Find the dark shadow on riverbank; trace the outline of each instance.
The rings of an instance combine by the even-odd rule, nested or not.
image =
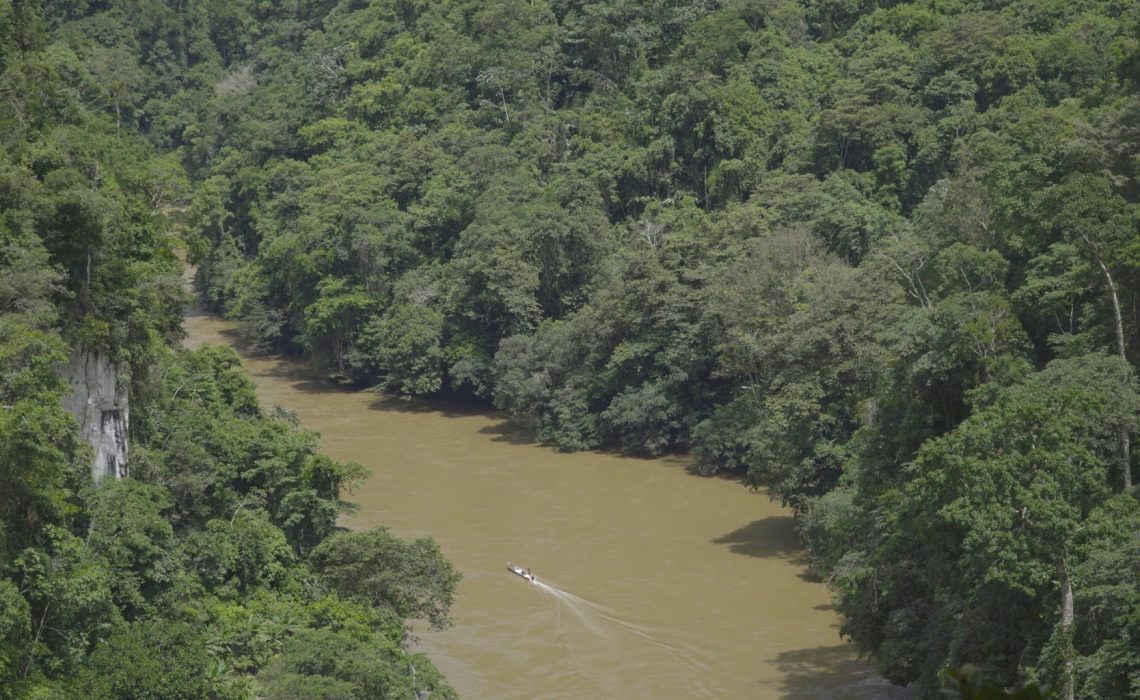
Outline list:
[[[306,365],[299,361],[285,356],[275,355],[261,355],[258,359],[271,362],[269,366],[263,365],[257,369],[256,374],[287,382],[289,386],[299,392],[309,394],[330,393],[347,394],[356,391],[352,388],[341,385],[331,380],[319,377]]]
[[[386,393],[366,386],[342,384],[323,376],[303,356],[265,350],[248,341],[234,323],[198,305],[184,312],[187,319],[202,319],[209,324],[205,334],[217,336],[243,358],[247,372],[255,378],[259,376],[284,382],[302,394],[346,394],[365,392],[375,397],[368,405],[369,410],[413,414],[432,414],[447,418],[460,418],[477,416],[494,418],[496,422],[478,429],[492,441],[522,446],[537,446],[556,452],[561,451],[556,444],[538,439],[522,422],[511,419],[506,412],[495,410],[487,401],[480,399],[464,399],[462,395],[447,391],[431,396],[410,396]],[[682,469],[695,476],[725,480],[749,487],[745,474],[738,471],[722,471],[712,474],[702,473],[688,453],[676,451],[660,455],[630,454],[610,447],[586,451],[611,458],[640,461],[652,461],[666,468]]]
[[[836,700],[906,700],[913,696],[909,690],[891,684],[874,673],[869,662],[856,657],[853,647],[841,643],[836,645],[783,652],[777,655],[775,665],[784,676],[777,689],[784,700],[815,700],[826,698]]]
[[[246,372],[252,377],[262,376],[288,383],[291,388],[303,393],[348,392],[354,390],[322,377],[307,364],[302,358],[260,348],[243,336],[235,324],[227,328],[213,328],[209,330],[223,341],[221,345],[228,346],[241,357]],[[185,312],[186,319],[202,318],[209,322],[219,322],[229,323],[216,314],[199,307]]]
[[[203,318],[208,323],[220,323],[232,324],[229,328],[218,329],[214,331],[225,340],[227,345],[240,354],[258,357],[269,356],[270,354],[258,349],[241,334],[237,326],[220,315],[198,306],[184,311],[184,319]]]
[[[807,568],[808,562],[807,557],[794,529],[794,520],[792,516],[770,516],[752,522],[738,529],[712,540],[714,544],[728,545],[730,552],[760,558],[775,558],[785,560],[799,568],[798,576],[805,581],[818,582],[818,578],[812,575]]]
[[[550,443],[537,440],[532,432],[508,419],[504,419],[497,423],[481,428],[478,432],[484,435],[488,435],[493,442],[502,442],[514,445],[541,446],[557,452],[557,447]]]
[[[419,414],[433,414],[448,418],[455,418],[488,415],[488,410],[484,407],[467,404],[456,400],[419,397],[413,397],[388,394],[373,390],[361,390],[372,391],[377,398],[368,405],[369,410],[400,413]]]
[[[788,559],[803,555],[802,548],[799,544],[794,531],[794,522],[791,516],[767,516],[712,540],[713,543],[728,545],[731,552],[755,557]]]

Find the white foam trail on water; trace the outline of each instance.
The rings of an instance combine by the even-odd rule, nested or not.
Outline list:
[[[608,636],[606,632],[595,620],[600,620],[618,628],[644,642],[660,648],[677,660],[695,669],[707,671],[710,667],[698,659],[694,649],[686,652],[662,640],[659,634],[653,628],[633,623],[623,619],[611,608],[593,602],[545,582],[537,580],[533,583],[549,596],[555,607],[556,624],[561,625],[561,608],[565,607],[592,633],[600,637]],[[559,607],[555,601],[563,604]]]
[[[589,631],[598,636],[604,636],[604,632],[597,626],[587,613],[590,608],[587,601],[560,589],[540,581],[536,581],[533,583],[550,596],[554,600],[558,600],[565,604],[565,608],[575,615],[579,620]],[[561,608],[556,607],[557,620],[560,624],[561,618]]]
[[[699,660],[693,650],[687,653],[677,647],[662,640],[649,628],[625,621],[619,618],[604,614],[599,614],[603,619],[619,627],[626,632],[641,640],[664,650],[674,657],[689,666],[703,671],[709,670],[709,666]]]

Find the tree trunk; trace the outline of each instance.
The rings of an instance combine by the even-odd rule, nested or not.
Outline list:
[[[704,192],[704,209],[706,213],[709,212],[710,207],[709,203],[708,182],[708,165],[704,164],[703,177],[704,182],[703,186]]]
[[[511,122],[508,107],[504,92],[501,88],[499,89],[502,107],[503,113],[504,111],[505,124],[509,129]]]
[[[1131,492],[1132,486],[1130,455],[1130,436],[1127,428],[1122,426],[1120,429],[1120,439],[1123,463],[1122,467],[1123,485],[1124,492]]]
[[[36,650],[45,627],[48,613],[50,606],[50,601],[45,606],[36,629],[36,633],[23,668],[21,678],[26,679],[31,671],[36,655]]]
[[[1061,700],[1074,700],[1075,691],[1074,684],[1074,650],[1072,644],[1072,639],[1074,616],[1074,602],[1071,581],[1063,558],[1058,561],[1062,602],[1060,622],[1064,646],[1063,677],[1061,693]]]
[[[1122,317],[1118,295],[1114,281],[1107,266],[1098,255],[1096,261],[1101,270],[1107,284],[1114,314],[1116,339],[1118,352],[1121,358],[1127,363],[1126,351]],[[1132,487],[1130,450],[1130,435],[1126,426],[1121,426],[1119,434],[1122,456],[1122,478],[1124,491],[1130,491]]]

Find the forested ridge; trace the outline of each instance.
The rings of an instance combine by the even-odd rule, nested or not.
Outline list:
[[[166,516],[179,548],[214,522],[250,517],[291,545],[290,572],[348,563],[306,551],[331,531],[347,466],[328,466],[332,484],[289,472],[312,495],[301,518],[321,523],[300,535],[232,452],[206,460],[222,470],[196,475],[167,437],[173,413],[180,373],[212,371],[220,384],[214,405],[317,461],[311,439],[247,405],[249,386],[229,394],[231,358],[219,351],[170,356],[180,305],[168,221],[178,219],[205,298],[263,348],[304,354],[330,379],[407,394],[447,394],[495,405],[557,449],[613,448],[640,455],[689,450],[700,473],[738,473],[792,506],[815,573],[832,585],[846,634],[890,680],[933,694],[943,670],[972,662],[1000,685],[1047,682],[1064,698],[1140,698],[1140,522],[1133,438],[1140,412],[1135,366],[1140,356],[1140,5],[1130,0],[877,0],[372,1],[0,0],[3,144],[5,364],[15,368],[2,402],[35,401],[39,413],[0,411],[0,421],[41,420],[29,487],[4,512],[62,525],[72,539],[26,541],[6,514],[7,577],[19,586],[21,551],[63,551],[85,533],[99,498],[128,498]],[[83,461],[62,417],[49,409],[51,353],[64,353],[60,338],[103,346],[137,368],[136,472],[165,492],[84,492],[63,466]],[[121,644],[149,633],[142,612],[119,605]],[[13,677],[29,678],[27,653],[4,650]],[[98,662],[52,649],[53,664]],[[348,580],[325,571],[324,591]],[[6,639],[27,638],[20,621]],[[742,581],[740,596],[763,595]]]
[[[158,150],[140,131],[130,44],[63,39],[52,24],[65,11],[50,4],[0,0],[0,698],[184,699],[291,698],[448,698],[456,696],[426,657],[409,649],[408,624],[413,618],[444,627],[459,575],[430,538],[404,542],[383,529],[339,533],[336,518],[351,507],[341,494],[364,475],[360,466],[339,464],[316,452],[317,436],[298,428],[290,414],[262,409],[234,351],[209,347],[192,352],[178,348],[186,303],[170,212],[185,204],[193,190],[178,152]],[[129,459],[121,479],[93,475],[91,448],[60,400],[72,390],[60,372],[73,354],[110,359],[130,397]]]

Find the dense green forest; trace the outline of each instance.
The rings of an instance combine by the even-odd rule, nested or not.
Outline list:
[[[423,655],[409,652],[407,622],[415,618],[443,627],[459,576],[430,539],[405,542],[381,529],[352,533],[338,532],[335,519],[348,508],[340,493],[363,475],[359,466],[338,464],[316,452],[316,435],[298,429],[290,417],[262,410],[234,352],[226,349],[178,350],[186,302],[168,212],[193,191],[178,153],[160,151],[140,133],[128,44],[62,39],[52,25],[64,10],[0,0],[0,698],[187,698],[450,698],[455,694]],[[117,363],[132,404],[129,478],[93,481],[90,448],[60,401],[69,389],[58,371],[76,347],[107,354]]]
[[[1003,686],[1041,680],[1073,698],[1140,698],[1140,517],[1131,437],[1140,419],[1140,5],[1133,0],[483,0],[47,0],[0,0],[0,88],[2,377],[0,422],[5,480],[23,485],[3,493],[2,671],[23,684],[54,688],[83,672],[112,679],[106,653],[139,655],[164,642],[187,650],[220,695],[252,677],[299,695],[304,683],[409,683],[399,642],[401,615],[442,620],[455,581],[442,559],[420,602],[405,609],[383,590],[356,591],[348,563],[360,553],[406,547],[384,534],[329,537],[351,469],[316,456],[312,437],[261,411],[226,352],[174,353],[181,303],[169,219],[179,220],[202,294],[262,348],[301,353],[333,380],[410,394],[446,394],[495,405],[557,449],[613,448],[640,455],[689,450],[700,473],[737,473],[794,507],[813,571],[832,585],[847,636],[892,680],[932,694],[944,670],[971,662]],[[113,353],[133,368],[132,482],[92,491],[80,479],[83,454],[52,402],[61,390],[50,369],[77,340]],[[318,656],[334,646],[391,659],[380,680]],[[126,511],[137,535],[100,543],[99,512]],[[255,644],[252,627],[281,623],[281,613],[306,631]],[[235,570],[219,552],[258,551],[263,570]],[[447,687],[422,671],[416,681],[444,696]]]

